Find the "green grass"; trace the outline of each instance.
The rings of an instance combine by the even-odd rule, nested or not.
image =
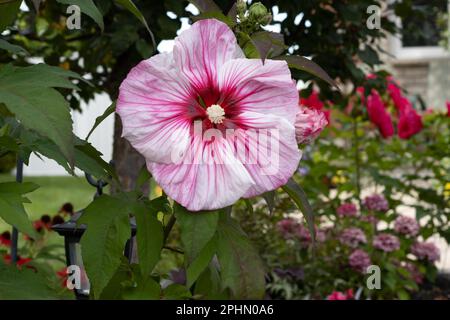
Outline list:
[[[96,189],[88,184],[84,177],[67,177],[24,177],[24,181],[29,181],[35,183],[41,187],[27,196],[33,203],[25,204],[25,208],[31,220],[39,219],[43,214],[47,214],[51,216],[55,215],[64,203],[69,202],[74,206],[75,211],[82,209],[88,205],[92,199]],[[2,174],[0,177],[0,182],[12,181],[16,180],[14,176]],[[0,232],[10,227],[0,219]]]

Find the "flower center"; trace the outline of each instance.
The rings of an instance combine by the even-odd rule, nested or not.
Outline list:
[[[206,109],[206,112],[210,121],[215,124],[221,124],[225,118],[225,112],[223,108],[219,105],[218,104],[214,104],[212,105]]]

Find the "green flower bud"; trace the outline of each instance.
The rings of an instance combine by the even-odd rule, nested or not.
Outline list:
[[[265,18],[267,16],[268,12],[267,8],[261,3],[259,2],[255,2],[257,3],[252,4],[249,10],[249,18],[257,22],[260,22],[260,20]]]
[[[246,0],[238,0],[236,4],[237,13],[240,15],[244,15],[247,9],[247,4]]]
[[[264,26],[265,25],[267,25],[271,23],[272,21],[272,16],[269,12],[268,14],[259,20],[259,23]]]

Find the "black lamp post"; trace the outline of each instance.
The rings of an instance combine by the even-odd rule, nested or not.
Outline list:
[[[77,220],[83,215],[83,210],[82,210],[73,214],[70,220],[64,223],[55,225],[51,228],[60,235],[64,237],[66,261],[67,266],[77,266],[80,270],[80,288],[74,288],[74,292],[77,299],[88,299],[89,295],[90,285],[83,265],[80,241],[82,236],[86,229],[86,225],[81,225],[77,226]],[[88,174],[86,174],[86,178],[89,183],[97,188],[97,191],[94,197],[99,197],[103,192],[103,188],[108,184],[101,180],[96,181]],[[126,244],[124,250],[124,255],[130,260],[132,256],[133,247],[133,243],[132,239],[129,239]],[[132,219],[130,223],[132,231],[132,237],[134,237],[136,233],[136,224]]]

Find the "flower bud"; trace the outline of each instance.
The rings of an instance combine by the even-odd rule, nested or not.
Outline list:
[[[249,18],[255,21],[260,22],[260,20],[265,18],[268,14],[268,10],[267,9],[262,3],[258,2],[252,4],[249,10]]]
[[[240,15],[244,15],[247,9],[247,4],[246,0],[238,0],[236,4],[237,13]]]

